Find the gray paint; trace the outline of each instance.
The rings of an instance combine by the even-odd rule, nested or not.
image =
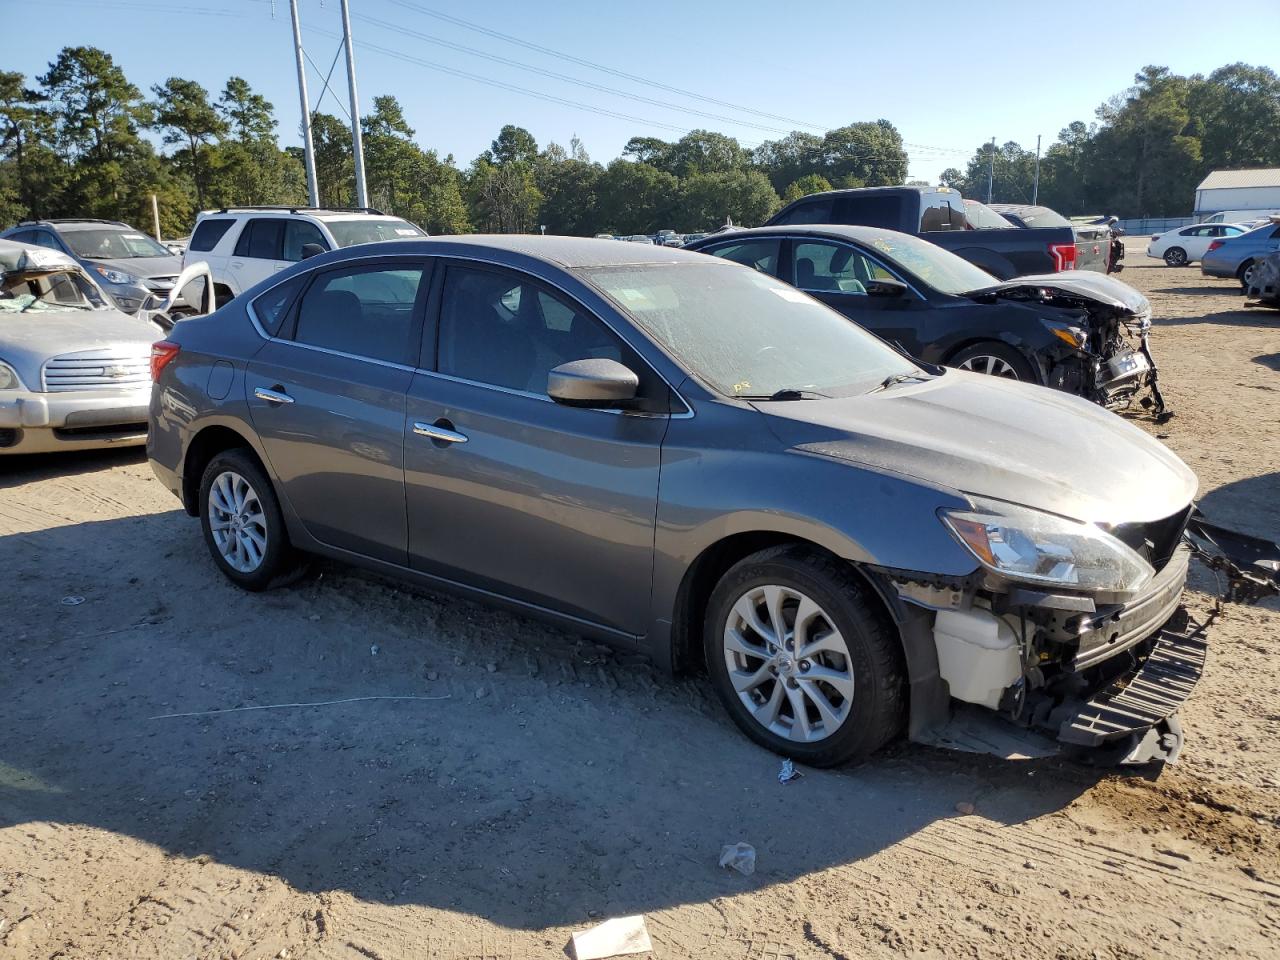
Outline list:
[[[528,237],[404,240],[327,254],[285,271],[211,316],[179,323],[171,335],[183,348],[153,391],[150,454],[157,474],[170,489],[182,494],[184,458],[205,427],[231,427],[265,461],[296,546],[425,583],[444,585],[545,616],[563,625],[649,650],[661,664],[671,662],[672,621],[682,583],[695,559],[728,536],[765,532],[809,540],[866,568],[888,567],[962,578],[978,566],[936,518],[939,509],[966,505],[966,493],[1038,506],[1072,517],[1128,521],[1166,515],[1191,500],[1195,477],[1162,445],[1112,415],[1060,393],[951,372],[923,385],[905,385],[847,400],[752,403],[715,396],[642,335],[621,312],[571,271],[574,266],[610,263],[709,263],[701,254],[611,241]],[[564,407],[530,394],[473,384],[421,370],[346,358],[264,338],[247,313],[251,297],[297,272],[393,254],[397,257],[442,255],[483,261],[529,272],[573,296],[622,335],[667,382],[681,401],[677,414],[660,416]],[[206,394],[210,366],[221,359],[235,365],[237,382],[223,402]],[[416,420],[464,433],[467,442],[449,444],[413,434]],[[256,386],[284,387],[297,402],[285,408],[250,399]]]

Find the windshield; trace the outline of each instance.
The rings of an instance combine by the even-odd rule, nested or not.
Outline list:
[[[325,225],[330,231],[339,247],[345,247],[364,243],[427,236],[424,232],[409,222],[398,219],[377,220],[363,219],[326,221]]]
[[[941,293],[952,295],[962,295],[991,286],[998,282],[997,278],[960,257],[931,243],[909,235],[886,233],[869,242],[870,246],[895,264]]]
[[[146,235],[132,230],[106,228],[108,229],[64,230],[60,234],[78,257],[96,259],[125,259],[167,257],[174,256],[171,251]]]
[[[32,273],[16,273],[5,275],[0,283],[0,315],[43,313],[101,309],[106,306],[95,287],[77,271],[67,271]]]
[[[1016,229],[1015,226],[994,210],[979,202],[965,199],[964,203],[967,224],[969,229]]]
[[[790,286],[749,268],[715,262],[707,263],[632,265],[581,269],[578,274],[599,289],[690,372],[718,392],[729,397],[766,398],[783,391],[801,391],[830,396],[861,394],[898,374],[909,375],[918,369],[909,360],[840,314]]]

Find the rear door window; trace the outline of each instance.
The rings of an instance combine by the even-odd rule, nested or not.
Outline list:
[[[966,229],[967,217],[961,200],[952,201],[943,197],[935,197],[927,201],[927,205],[922,212],[919,232],[940,232]],[[874,224],[892,228],[892,224]]]
[[[236,221],[232,218],[208,218],[200,222],[192,235],[188,245],[189,250],[197,252],[206,252],[212,250]]]
[[[835,223],[880,227],[891,229],[900,229],[903,221],[902,207],[905,201],[899,196],[891,195],[845,195],[838,198],[835,205]]]
[[[704,248],[704,252],[747,266],[772,276],[777,276],[781,244],[781,238],[762,238],[733,243],[728,243],[709,248]]]
[[[854,248],[843,244],[821,241],[797,241],[794,246],[795,287],[811,292],[866,295],[866,283],[875,280],[891,280],[895,278],[879,265]]]
[[[398,363],[408,363],[421,311],[417,305],[426,294],[425,268],[422,263],[394,262],[351,267],[327,271],[317,276],[303,295],[298,307],[293,339],[297,342],[356,356]]]
[[[779,215],[772,223],[777,224],[790,225],[803,224],[819,224],[832,222],[832,202],[830,198],[801,203]]]
[[[249,220],[237,241],[234,256],[254,259],[273,260],[281,260],[285,220],[278,218],[260,218]]]

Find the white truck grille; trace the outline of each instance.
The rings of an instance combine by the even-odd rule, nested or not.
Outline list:
[[[78,390],[112,388],[126,389],[150,382],[150,354],[135,347],[123,348],[105,348],[61,355],[46,362],[42,371],[44,389],[48,392],[61,392]]]

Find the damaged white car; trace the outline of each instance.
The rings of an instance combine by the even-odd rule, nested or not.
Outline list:
[[[0,454],[38,453],[145,443],[151,383],[151,346],[180,316],[211,312],[211,298],[203,293],[199,308],[174,306],[193,279],[209,277],[205,266],[185,269],[165,300],[149,299],[134,317],[119,311],[81,266],[67,255],[38,246],[0,240]]]

